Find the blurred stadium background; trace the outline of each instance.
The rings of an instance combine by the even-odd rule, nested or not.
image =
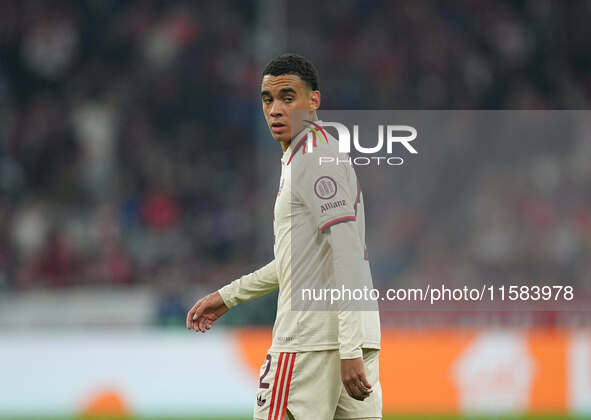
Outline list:
[[[254,269],[272,258],[271,211],[280,168],[268,164],[280,156],[265,127],[258,99],[262,65],[281,52],[292,51],[309,57],[319,69],[324,109],[588,109],[591,101],[591,0],[477,1],[242,1],[0,0],[0,418],[94,415],[249,417],[254,403],[258,368],[263,361],[274,316],[274,294],[232,310],[208,336],[198,336],[183,329],[185,313],[197,298]],[[416,285],[426,278],[473,283],[493,278],[511,279],[515,284],[552,283],[575,285],[581,295],[591,292],[591,126],[578,137],[565,138],[560,147],[530,142],[504,154],[489,144],[440,143],[434,160],[415,169],[413,186],[383,195],[377,184],[364,186],[373,276],[382,288]],[[591,414],[591,344],[589,312],[520,312],[477,316],[463,312],[403,314],[385,311],[382,371],[386,415],[464,415],[471,413],[562,416]]]

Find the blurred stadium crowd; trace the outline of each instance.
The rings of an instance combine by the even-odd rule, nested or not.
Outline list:
[[[512,111],[508,112],[458,113],[442,117],[446,121],[435,140],[441,144],[420,144],[429,159],[408,159],[407,167],[385,182],[375,182],[380,176],[366,176],[364,191],[371,237],[373,261],[372,265],[384,287],[406,287],[444,284],[449,287],[492,285],[573,285],[579,297],[588,297],[591,290],[591,164],[591,123],[587,113],[572,111],[531,113]],[[372,220],[380,221],[379,227],[370,225]],[[372,197],[380,203],[372,205]]]
[[[153,285],[180,314],[189,299],[185,291],[196,284],[208,291],[255,267],[254,242],[258,241],[255,218],[260,202],[272,204],[273,196],[261,195],[252,159],[257,125],[262,121],[258,92],[261,69],[255,58],[257,11],[263,2],[241,1],[191,2],[137,1],[0,1],[0,290],[28,290],[93,285]],[[375,109],[532,109],[589,108],[591,101],[591,1],[372,1],[286,1],[287,49],[309,57],[319,69],[324,108]],[[495,165],[486,146],[443,144],[437,169],[460,168],[447,177],[432,173],[427,185],[417,185],[422,194],[398,194],[381,226],[372,225],[371,186],[366,191],[369,242],[374,244],[373,272],[380,286],[413,283],[435,276],[450,284],[491,277],[524,282],[555,280],[591,285],[591,126],[563,145],[563,153],[523,150],[520,159]],[[459,162],[471,162],[471,180],[452,203],[441,198],[446,189],[455,191],[464,178]]]

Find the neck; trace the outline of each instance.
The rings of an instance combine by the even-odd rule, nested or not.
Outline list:
[[[281,147],[282,147],[282,151],[285,152],[288,148],[291,143],[291,139],[284,141],[280,141]]]

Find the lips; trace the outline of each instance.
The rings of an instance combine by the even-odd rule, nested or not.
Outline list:
[[[283,130],[286,126],[284,123],[278,122],[273,122],[271,125],[271,130],[274,132],[279,132]]]

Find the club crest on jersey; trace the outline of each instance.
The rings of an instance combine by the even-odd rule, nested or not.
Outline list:
[[[331,177],[327,176],[320,176],[314,184],[314,191],[317,197],[325,200],[333,198],[337,192],[337,185],[335,181]]]
[[[285,180],[285,179],[284,177],[281,181],[278,191],[277,196],[278,198],[281,193],[284,186]]]

